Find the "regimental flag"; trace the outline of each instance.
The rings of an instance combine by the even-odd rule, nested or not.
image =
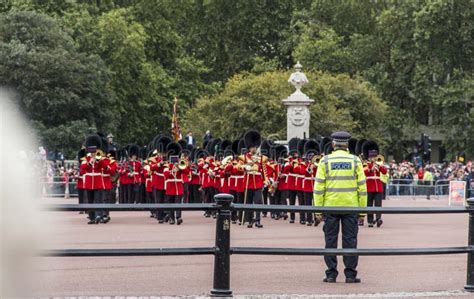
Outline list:
[[[175,142],[181,139],[182,137],[181,130],[178,123],[177,110],[177,103],[178,101],[176,97],[174,98],[173,111],[173,112],[171,124],[171,133]]]

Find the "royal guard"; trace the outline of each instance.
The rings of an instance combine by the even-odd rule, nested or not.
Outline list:
[[[153,153],[154,157],[154,162],[155,163],[151,164],[152,177],[153,195],[154,203],[159,204],[163,204],[166,202],[164,168],[165,170],[165,159],[166,155],[165,155],[167,146],[172,142],[171,138],[167,136],[156,136],[155,139],[155,149]],[[165,223],[165,215],[164,211],[161,210],[157,211],[153,211],[154,214],[159,224]]]
[[[154,156],[149,158],[145,160],[144,159],[144,164],[142,173],[143,177],[143,181],[145,182],[145,203],[149,204],[154,202],[153,201],[153,194],[152,175],[151,166],[153,163]],[[154,214],[152,210],[151,213],[150,217],[154,217]]]
[[[192,162],[190,163],[190,167],[191,173],[190,171],[191,178],[189,188],[189,203],[202,203],[201,192],[201,181],[199,171],[200,167],[202,167],[203,163],[203,159],[199,155],[203,154],[202,150],[196,150],[191,154]]]
[[[274,205],[287,205],[288,193],[288,180],[291,167],[288,158],[288,152],[287,148],[283,145],[277,145],[274,149],[275,160],[277,161],[277,167],[275,176],[277,181],[276,189],[274,197]],[[288,217],[287,212],[281,212],[279,213],[275,213],[275,220],[279,220],[282,217],[285,221]]]
[[[87,199],[87,203],[92,204],[104,204],[104,193],[105,187],[104,180],[102,175],[106,167],[103,157],[104,157],[104,150],[103,152],[101,137],[95,133],[91,135],[87,136],[85,141],[86,151],[91,154],[82,163],[80,169],[80,174],[83,178],[84,183],[83,185],[85,192],[85,196]],[[89,211],[89,220],[88,224],[106,223],[107,220],[105,211],[101,210],[94,211]]]
[[[366,141],[362,146],[362,151],[365,157],[369,159],[364,163],[365,165],[364,170],[366,178],[367,192],[367,206],[370,207],[374,206],[377,207],[382,207],[383,185],[380,177],[382,173],[383,174],[387,174],[387,168],[383,164],[383,158],[382,161],[379,157],[379,149],[377,143],[370,141]],[[372,227],[376,224],[379,228],[383,223],[381,213],[377,213],[375,221],[374,220],[374,214],[368,214],[368,226]]]
[[[214,167],[214,162],[212,157],[208,156],[208,158],[207,156],[199,169],[199,170],[201,178],[201,184],[203,193],[204,203],[211,203],[213,200],[213,195],[212,177],[211,179],[212,174],[212,170]],[[204,214],[205,217],[209,217],[211,216],[211,212],[207,211]]]
[[[181,150],[181,146],[177,143],[171,142],[167,147],[168,162],[165,167],[164,172],[165,179],[166,199],[166,203],[171,204],[175,204],[182,203],[183,195],[184,194],[183,181],[182,179],[183,175],[188,175],[190,169],[186,166],[187,162],[183,160],[178,160],[179,154]],[[177,223],[179,225],[183,222],[182,218],[182,214],[180,210],[176,211],[167,211],[167,217],[169,220],[169,224],[173,224]],[[173,160],[176,158],[176,161]]]
[[[245,172],[244,168],[244,161],[235,157],[232,162],[232,168],[230,173],[229,182],[229,191],[234,197],[234,203],[242,204],[243,202],[244,192],[245,188],[244,183],[244,176]],[[234,224],[238,221],[240,226],[243,222],[242,215],[242,211],[237,212],[236,210],[232,211],[231,219]]]
[[[132,204],[140,202],[140,196],[142,176],[141,174],[142,170],[142,165],[140,161],[138,161],[140,149],[137,145],[131,145],[129,148],[129,152],[130,158],[127,165],[127,175],[129,179],[128,190],[128,203]]]
[[[257,149],[261,143],[261,136],[259,132],[250,129],[244,136],[245,145],[248,151],[245,155],[245,166],[244,164],[245,175],[244,182],[245,180],[244,203],[249,204],[263,204],[263,199],[262,190],[264,186],[263,167],[265,162],[261,157],[257,155]],[[247,227],[252,228],[254,223],[257,228],[262,228],[263,226],[260,221],[260,211],[250,211],[244,214],[246,216],[244,220],[248,223]]]
[[[83,179],[82,175],[78,174],[76,181],[76,188],[78,191],[78,203],[80,204],[84,204],[85,202],[84,190],[83,183]],[[86,156],[87,154],[85,148],[82,148],[78,153],[78,160],[80,167],[82,164],[82,162],[86,160]],[[84,212],[82,211],[79,213],[81,214]]]
[[[319,145],[316,140],[310,139],[305,143],[304,148],[305,163],[304,164],[303,195],[303,200],[301,205],[312,206],[313,200],[313,194],[315,179],[317,171],[317,168],[321,159],[319,155]],[[314,222],[313,213],[308,212],[305,216],[306,224],[309,226],[315,224],[315,226],[319,225],[319,221]]]
[[[290,164],[290,170],[288,174],[288,191],[289,205],[296,206],[296,199],[301,197],[297,195],[301,194],[302,182],[303,177],[301,173],[300,167],[301,161],[299,157],[298,147],[299,139],[297,138],[292,138],[289,142],[289,147],[291,159],[289,160]],[[295,213],[290,211],[290,223],[295,223]]]

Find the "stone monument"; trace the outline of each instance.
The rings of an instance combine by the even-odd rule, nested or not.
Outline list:
[[[295,88],[295,92],[286,99],[282,100],[283,104],[287,107],[287,138],[288,142],[292,137],[305,138],[303,137],[309,138],[309,134],[310,114],[309,105],[314,102],[314,101],[301,91],[302,86],[309,82],[308,81],[305,74],[301,72],[302,66],[298,61],[295,67],[295,72],[290,75],[288,82],[292,84]]]

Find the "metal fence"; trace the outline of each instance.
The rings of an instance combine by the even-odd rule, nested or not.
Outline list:
[[[443,196],[449,196],[449,186],[450,180],[423,181],[421,180],[399,179],[391,179],[386,186],[386,193],[387,197],[400,196],[406,196],[410,197],[414,199],[417,197],[424,196],[429,199],[433,198],[438,199]]]
[[[43,206],[45,210],[54,211],[73,211],[96,210],[124,211],[170,210],[193,211],[213,211],[217,212],[215,247],[181,248],[113,249],[60,249],[43,251],[40,255],[48,257],[80,257],[103,256],[152,256],[175,255],[214,255],[213,287],[210,292],[211,296],[222,297],[232,296],[230,285],[230,257],[235,254],[248,255],[295,255],[314,256],[335,255],[378,256],[413,255],[468,254],[467,263],[467,282],[464,287],[467,291],[474,292],[474,198],[468,199],[468,205],[464,207],[394,208],[389,207],[385,208],[320,207],[302,206],[277,206],[238,204],[232,204],[233,196],[228,194],[216,194],[214,204],[144,204],[140,205],[128,204],[119,205],[101,204],[47,204]],[[469,224],[468,245],[457,247],[425,248],[401,248],[393,249],[389,248],[349,249],[299,248],[235,247],[231,247],[230,233],[231,229],[231,214],[233,210],[242,211],[307,212],[314,213],[347,214],[370,213],[399,214],[440,214],[469,213]]]
[[[40,178],[41,192],[42,197],[78,197],[78,192],[76,187],[77,183],[76,179],[72,178],[68,179],[67,183],[63,181],[63,177],[59,176],[52,177],[44,177]]]

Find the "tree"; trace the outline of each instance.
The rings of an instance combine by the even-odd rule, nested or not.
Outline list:
[[[290,72],[274,71],[258,75],[250,74],[239,74],[230,79],[221,93],[215,96],[205,97],[198,100],[196,106],[187,113],[185,121],[185,127],[192,130],[198,136],[202,135],[208,129],[216,136],[235,139],[240,137],[243,132],[250,128],[259,129],[265,136],[276,134],[282,139],[286,139],[286,110],[281,101],[293,92],[291,85],[287,83]],[[302,90],[316,101],[310,106],[311,114],[311,123],[310,132],[312,137],[318,134],[329,136],[333,131],[342,129],[350,131],[356,136],[371,138],[382,142],[377,122],[383,119],[386,107],[378,97],[368,83],[352,79],[345,75],[333,76],[329,74],[320,72],[310,72],[306,74],[310,82]]]
[[[56,133],[66,130],[71,127],[71,133],[77,133],[77,123],[103,130],[107,130],[115,126],[117,120],[112,109],[101,109],[101,107],[114,107],[115,97],[108,87],[110,83],[109,73],[102,60],[97,56],[78,53],[70,36],[60,28],[55,20],[45,15],[34,12],[11,12],[0,16],[0,82],[5,85],[14,89],[18,94],[17,100],[22,109],[39,130],[42,140],[46,146],[53,147],[57,145],[53,140]],[[73,134],[70,146],[79,148],[84,136]]]

